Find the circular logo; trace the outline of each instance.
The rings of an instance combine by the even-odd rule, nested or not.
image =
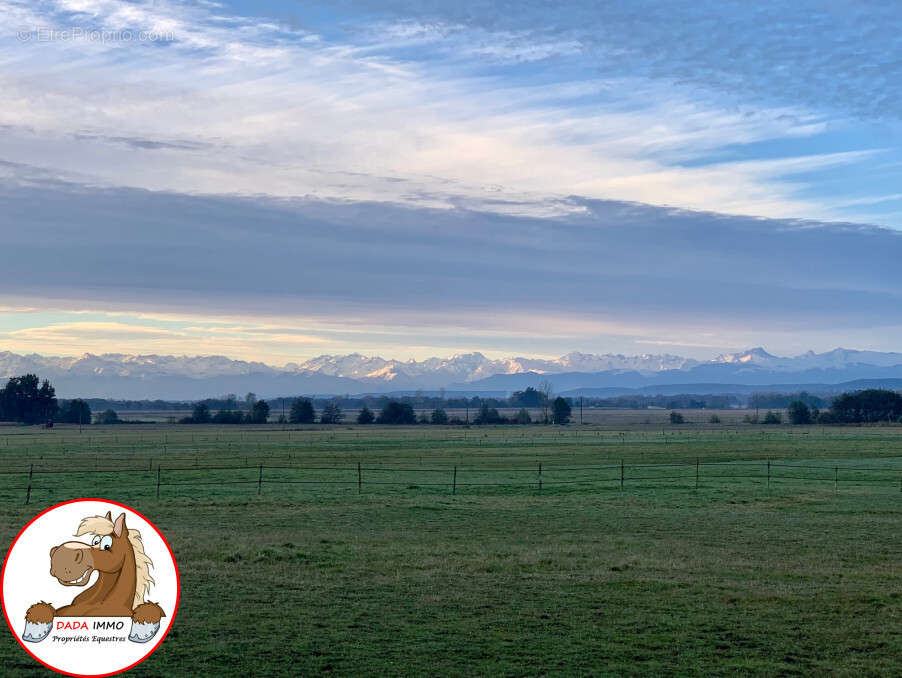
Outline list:
[[[113,675],[136,666],[160,646],[174,620],[179,600],[179,575],[173,554],[163,535],[147,518],[128,506],[104,499],[78,499],[56,505],[40,513],[20,531],[9,550],[0,577],[3,613],[11,630],[27,652],[44,666],[67,675],[96,678]]]

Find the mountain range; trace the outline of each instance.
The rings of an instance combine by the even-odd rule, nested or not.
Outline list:
[[[705,362],[668,354],[637,355],[569,353],[556,359],[516,358],[490,359],[478,352],[421,360],[402,361],[361,355],[322,355],[300,363],[290,363],[281,367],[218,356],[192,356],[106,354],[58,357],[0,352],[0,378],[32,372],[51,380],[61,397],[192,399],[252,391],[264,397],[309,395],[411,392],[415,390],[504,394],[548,381],[556,393],[603,395],[636,392],[698,393],[747,392],[751,390],[791,390],[797,387],[835,392],[836,385],[855,380],[885,380],[902,378],[902,353],[852,350],[839,348],[823,353],[808,352],[792,357],[777,357],[758,347],[738,353],[723,354]]]

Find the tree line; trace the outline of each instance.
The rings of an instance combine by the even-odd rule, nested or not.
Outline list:
[[[288,416],[279,415],[279,423],[308,424],[340,424],[345,422],[345,410],[350,402],[360,405],[354,421],[359,424],[566,424],[570,421],[574,399],[561,397],[552,398],[550,388],[537,389],[530,387],[505,399],[489,398],[425,399],[434,405],[430,414],[417,414],[414,405],[421,397],[403,398],[324,399],[294,398]],[[92,403],[108,404],[113,401],[74,399],[57,399],[54,387],[33,373],[9,378],[0,392],[0,421],[50,425],[54,422],[92,424]],[[880,422],[902,422],[902,394],[881,388],[860,391],[844,393],[834,398],[827,409],[821,409],[827,402],[803,391],[785,404],[789,423],[798,425],[811,424],[850,424]],[[216,399],[206,399],[193,403],[192,415],[181,419],[180,424],[263,424],[269,421],[271,406],[264,400],[257,400],[255,393],[249,393],[240,401],[233,393]],[[767,402],[769,407],[783,406],[787,394],[755,394],[755,404]],[[111,424],[120,422],[115,408],[107,407],[93,418],[95,423]],[[778,424],[783,422],[780,412],[768,411],[761,420],[749,418],[750,423]],[[624,403],[633,401],[625,399],[593,399],[592,404]],[[520,406],[520,410],[508,418],[499,413],[499,408]],[[692,406],[713,404],[720,395],[692,402]],[[447,409],[465,409],[465,418],[449,415]],[[672,396],[683,410],[686,398],[692,400],[695,396]],[[541,415],[535,422],[528,408],[542,408]],[[671,423],[682,423],[679,413],[671,414]]]
[[[445,408],[435,407],[430,414],[422,413],[418,416],[413,406],[408,402],[388,400],[377,414],[366,405],[362,407],[353,421],[360,425],[378,424],[401,425],[427,424],[442,425],[467,424],[526,424],[535,423],[527,409],[522,407],[513,417],[503,417],[497,409],[484,401],[474,411],[472,419],[467,414],[465,420],[457,416],[449,416]],[[249,412],[222,409],[213,414],[205,401],[195,404],[192,415],[178,421],[184,424],[260,424],[268,422],[270,408],[266,401],[256,401]],[[318,413],[314,400],[308,398],[295,398],[292,403],[287,417],[279,415],[278,423],[303,424],[345,424],[345,413],[339,401],[335,400],[327,402]],[[569,424],[572,408],[564,398],[558,397],[551,402],[550,417],[540,423]]]

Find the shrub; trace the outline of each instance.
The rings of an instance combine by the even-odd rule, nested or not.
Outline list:
[[[115,410],[111,409],[107,409],[98,415],[97,419],[97,423],[105,425],[116,424],[120,423],[120,420]]]
[[[675,411],[671,411],[669,417],[671,425],[680,425],[685,423],[684,416],[680,413]]]
[[[339,424],[342,422],[344,415],[337,402],[333,401],[324,407],[320,419],[321,423],[326,424]]]
[[[795,425],[804,425],[812,423],[812,414],[810,409],[804,402],[797,400],[790,403],[788,409],[788,415],[789,423]]]
[[[376,420],[376,424],[405,425],[416,424],[416,415],[411,405],[407,403],[402,403],[395,401],[391,401],[385,405]]]

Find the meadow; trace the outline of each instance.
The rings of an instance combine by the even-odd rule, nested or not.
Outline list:
[[[78,496],[103,496],[136,507],[165,532],[181,570],[182,600],[173,629],[162,648],[130,674],[141,676],[449,675],[734,676],[897,674],[902,645],[902,572],[898,537],[902,523],[902,427],[803,427],[742,425],[737,415],[711,426],[701,414],[684,426],[669,426],[666,411],[593,415],[592,424],[564,427],[246,427],[143,425],[37,428],[0,427],[0,542],[8,546],[20,527],[44,507]],[[53,676],[28,657],[9,634],[2,634],[0,653],[3,676]]]

